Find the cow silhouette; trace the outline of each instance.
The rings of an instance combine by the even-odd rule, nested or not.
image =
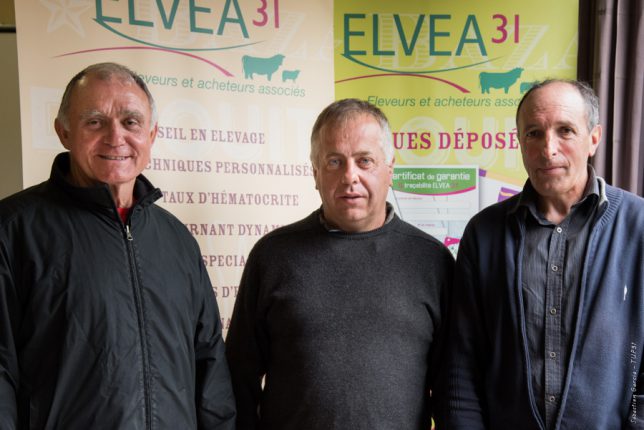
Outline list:
[[[244,77],[247,79],[253,79],[253,74],[266,75],[268,80],[270,81],[272,76],[282,64],[285,55],[278,54],[268,58],[254,57],[246,55],[242,56],[242,62]]]
[[[527,92],[529,90],[535,85],[539,83],[539,81],[535,81],[531,82],[521,82],[520,85],[520,93],[523,94]]]
[[[282,82],[285,82],[290,79],[294,82],[295,82],[298,76],[300,71],[298,70],[283,70],[282,73]]]
[[[507,72],[502,73],[482,72],[479,75],[480,86],[482,94],[490,93],[490,88],[504,89],[505,94],[507,94],[511,86],[514,85],[519,78],[523,70],[522,68],[515,68]]]

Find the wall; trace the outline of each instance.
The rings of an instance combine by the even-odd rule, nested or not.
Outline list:
[[[1,31],[0,36],[0,90],[0,130],[2,130],[2,137],[0,141],[0,198],[4,197],[22,189],[22,167],[19,106],[18,74],[16,40],[16,33],[12,31]],[[13,0],[0,4],[0,25],[4,30],[8,27],[15,27]]]

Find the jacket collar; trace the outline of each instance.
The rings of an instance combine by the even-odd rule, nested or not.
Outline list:
[[[53,162],[49,181],[62,190],[73,200],[79,203],[101,208],[105,210],[116,211],[115,204],[107,184],[102,184],[90,187],[78,187],[73,185],[68,182],[67,178],[70,171],[70,157],[68,151],[57,155]],[[147,178],[141,174],[137,176],[134,187],[134,197],[136,202],[133,206],[146,206],[154,202],[162,196],[161,191],[153,186]]]

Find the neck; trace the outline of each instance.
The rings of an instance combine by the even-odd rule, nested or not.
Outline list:
[[[548,201],[542,197],[539,202],[539,210],[546,219],[554,224],[560,224],[566,217],[570,212],[571,208],[574,203],[558,202]]]
[[[116,207],[125,208],[131,207],[134,201],[133,194],[134,185],[136,178],[130,182],[119,184],[108,184],[110,193],[115,203]],[[72,165],[69,173],[67,177],[68,180],[72,185],[83,188],[96,186],[100,184],[100,182],[90,180]]]
[[[117,208],[130,208],[133,204],[134,200],[133,195],[133,184],[123,184],[121,185],[110,185],[109,188]]]
[[[583,197],[585,187],[581,191],[571,192],[570,194],[558,195],[553,197],[540,195],[537,203],[539,212],[549,221],[555,224],[559,224],[567,217],[571,210],[573,205],[580,201]]]
[[[550,192],[546,191],[541,195],[537,190],[537,207],[540,213],[549,221],[555,224],[559,224],[567,217],[571,210],[573,205],[581,201],[584,196],[589,185],[588,182],[593,176],[588,173],[588,168],[575,180],[575,184],[571,188],[564,192]]]

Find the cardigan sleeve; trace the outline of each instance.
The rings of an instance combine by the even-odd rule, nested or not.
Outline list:
[[[437,430],[450,429],[465,429],[469,430],[484,429],[485,425],[483,370],[481,364],[485,356],[485,338],[482,308],[474,264],[476,260],[476,251],[466,231],[459,245],[459,252],[456,263],[454,286],[448,324],[449,330],[449,340],[447,346],[446,361],[443,366],[445,370],[441,385],[442,395],[440,401],[440,411],[437,415]]]
[[[636,388],[632,395],[631,403],[629,407],[629,413],[623,428],[626,430],[644,430],[644,369],[640,368],[636,383]]]

